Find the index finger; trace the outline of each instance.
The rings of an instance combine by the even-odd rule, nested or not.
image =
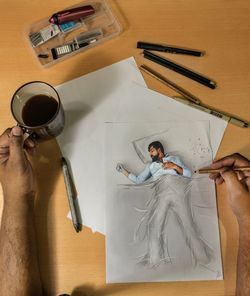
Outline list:
[[[10,136],[12,128],[7,128],[0,136],[0,156],[5,156],[9,154],[9,148]],[[38,144],[37,143],[34,139],[28,138],[24,141],[24,148],[30,155],[34,154],[34,152]]]
[[[223,158],[217,161],[216,161],[212,164],[209,166],[213,169],[219,169],[225,167],[233,167],[248,166],[250,165],[250,161],[249,160],[238,153],[237,153],[230,155]]]
[[[11,130],[11,128],[9,128],[5,130],[0,137],[0,146],[3,147],[7,147],[9,146],[9,142]]]

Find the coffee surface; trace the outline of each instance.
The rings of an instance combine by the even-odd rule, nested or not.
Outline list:
[[[22,117],[24,124],[31,127],[38,126],[45,124],[51,120],[53,118],[57,111],[58,107],[58,102],[52,97],[46,95],[40,94],[32,97],[27,101],[23,108],[22,113]]]

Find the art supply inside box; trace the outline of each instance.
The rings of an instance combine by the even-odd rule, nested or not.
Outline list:
[[[84,1],[72,7],[64,8],[58,12],[54,12],[46,18],[31,25],[31,26],[27,33],[28,40],[34,51],[41,65],[46,67],[54,64],[86,50],[110,39],[113,38],[121,33],[121,27],[107,3],[103,0],[96,1]]]

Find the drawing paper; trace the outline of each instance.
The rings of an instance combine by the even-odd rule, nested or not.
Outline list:
[[[214,184],[207,176],[193,175],[192,178],[183,177],[179,175],[163,175],[158,179],[150,179],[140,184],[134,184],[120,172],[116,170],[117,162],[121,164],[130,172],[138,174],[152,161],[149,155],[148,146],[151,142],[158,141],[162,143],[166,153],[180,158],[183,163],[193,171],[211,162],[213,157],[210,135],[210,121],[167,121],[163,123],[153,123],[149,121],[142,123],[106,123],[106,130],[106,197],[106,279],[107,283],[129,282],[179,281],[184,280],[215,280],[222,279],[221,257],[216,202],[216,197]]]
[[[66,125],[64,131],[58,138],[58,142],[62,151],[63,155],[69,159],[72,167],[75,182],[78,193],[79,202],[84,225],[91,227],[93,231],[98,231],[105,234],[104,216],[105,190],[105,174],[104,163],[105,157],[104,152],[105,148],[104,141],[104,122],[162,122],[167,120],[176,122],[187,121],[205,120],[210,122],[210,132],[211,148],[214,156],[217,151],[227,125],[227,122],[198,110],[193,109],[145,87],[145,83],[132,57],[123,61],[65,83],[57,87],[59,93],[66,113]]]
[[[143,78],[133,58],[129,58],[120,62],[67,82],[57,87],[65,112],[66,118],[66,123],[64,131],[57,139],[63,155],[69,159],[72,169],[74,179],[78,194],[79,204],[84,225],[88,226],[94,231],[98,231],[104,234],[104,199],[105,201],[104,189],[104,122],[113,121],[121,100],[125,99],[124,94],[126,90],[130,88],[130,84],[134,81],[145,86]]]

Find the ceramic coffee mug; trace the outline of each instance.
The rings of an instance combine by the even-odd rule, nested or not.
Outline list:
[[[41,139],[56,137],[62,132],[65,124],[65,117],[64,112],[59,95],[55,89],[50,85],[44,82],[38,81],[32,81],[21,86],[13,95],[11,103],[11,112],[17,123],[23,130],[26,133],[35,138],[43,138]]]

